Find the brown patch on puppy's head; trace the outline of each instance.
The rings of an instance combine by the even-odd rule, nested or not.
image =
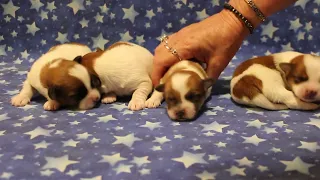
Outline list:
[[[41,83],[44,87],[48,89],[48,95],[52,100],[56,100],[61,106],[72,107],[78,107],[81,109],[87,109],[92,108],[95,104],[100,98],[100,94],[98,94],[96,88],[98,88],[101,84],[99,79],[93,75],[90,75],[84,67],[74,61],[67,60],[61,59],[56,59],[50,63],[46,64],[42,69],[40,73],[40,79]]]
[[[120,41],[118,42],[117,42],[108,47],[107,50],[110,50],[116,47],[126,45],[127,46],[131,46],[133,45],[127,42]]]

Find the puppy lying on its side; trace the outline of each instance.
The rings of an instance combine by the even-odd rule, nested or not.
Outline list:
[[[146,103],[147,108],[152,108],[156,107],[160,105],[163,99],[165,99],[167,106],[167,111],[168,115],[172,120],[179,121],[186,121],[193,120],[198,114],[206,99],[210,96],[212,87],[214,83],[213,79],[208,77],[201,65],[196,62],[191,61],[187,60],[182,60],[171,67],[166,73],[160,81],[160,85],[156,87],[152,95]]]
[[[145,48],[135,44],[127,42],[117,42],[105,50],[99,50],[77,58],[79,62],[85,66],[93,74],[94,74],[100,78],[102,85],[99,92],[103,93],[101,103],[111,103],[116,101],[118,96],[126,96],[133,95],[128,105],[129,110],[140,110],[145,108],[145,102],[153,87],[151,79],[151,75],[153,60],[153,55]]]
[[[99,79],[95,76],[89,73],[85,67],[75,61],[73,61],[76,56],[86,54],[92,51],[85,45],[74,43],[67,43],[52,47],[49,51],[41,56],[32,66],[29,72],[21,90],[18,95],[14,96],[11,100],[11,104],[14,106],[24,106],[29,103],[34,94],[37,92],[44,96],[48,100],[43,106],[45,110],[56,110],[62,107],[75,107],[83,110],[92,108],[100,98],[100,94],[97,89],[100,85]]]
[[[320,57],[313,55],[290,51],[286,52],[276,53],[268,56],[264,56],[251,59],[244,62],[237,67],[233,75],[231,82],[231,95],[233,100],[237,103],[252,106],[256,106],[267,109],[272,110],[297,109],[300,110],[313,110],[319,107],[317,104],[311,103],[320,100]]]

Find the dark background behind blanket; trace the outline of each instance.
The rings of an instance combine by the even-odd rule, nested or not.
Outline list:
[[[214,89],[214,94],[203,114],[193,123],[174,123],[168,119],[164,107],[133,112],[127,110],[127,101],[101,106],[96,109],[78,112],[63,110],[56,112],[45,112],[42,107],[44,98],[37,98],[24,108],[15,108],[10,105],[10,97],[17,93],[33,61],[52,46],[63,42],[77,42],[87,44],[93,49],[98,47],[105,48],[119,40],[135,42],[146,47],[152,52],[159,43],[158,39],[161,35],[174,32],[187,25],[198,21],[222,9],[224,1],[191,0],[158,0],[148,1],[134,0],[94,1],[85,0],[0,0],[0,94],[0,179],[156,179],[268,179],[320,179],[320,112],[283,111],[273,112],[237,106],[230,100],[229,89],[229,79],[236,65],[248,58],[288,50],[293,50],[309,53],[319,53],[320,37],[320,0],[300,0],[293,6],[272,16],[256,30],[254,34],[248,37],[235,57],[223,74]]]

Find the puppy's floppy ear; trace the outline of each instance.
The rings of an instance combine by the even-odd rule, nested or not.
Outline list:
[[[279,66],[281,69],[285,74],[285,76],[288,76],[291,71],[293,67],[293,64],[289,63],[280,63]]]
[[[96,52],[99,52],[104,51],[102,49],[98,47],[96,50]]]
[[[155,87],[155,91],[156,90],[160,92],[163,92],[164,90],[165,84],[159,84],[159,85]]]
[[[63,93],[62,87],[56,86],[50,86],[48,89],[48,96],[53,100],[57,100],[58,97],[64,94]]]
[[[203,80],[202,81],[203,85],[205,89],[207,89],[214,85],[214,83],[217,81],[215,79],[211,78],[207,78]]]
[[[73,61],[77,62],[77,63],[81,64],[82,58],[82,56],[79,56],[75,57]]]
[[[93,88],[97,88],[101,86],[101,80],[99,79],[100,78],[93,74],[90,74],[91,86]]]

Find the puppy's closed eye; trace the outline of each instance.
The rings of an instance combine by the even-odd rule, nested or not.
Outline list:
[[[188,100],[193,101],[197,101],[201,100],[202,95],[200,93],[190,92],[191,93],[186,94],[185,98]]]

